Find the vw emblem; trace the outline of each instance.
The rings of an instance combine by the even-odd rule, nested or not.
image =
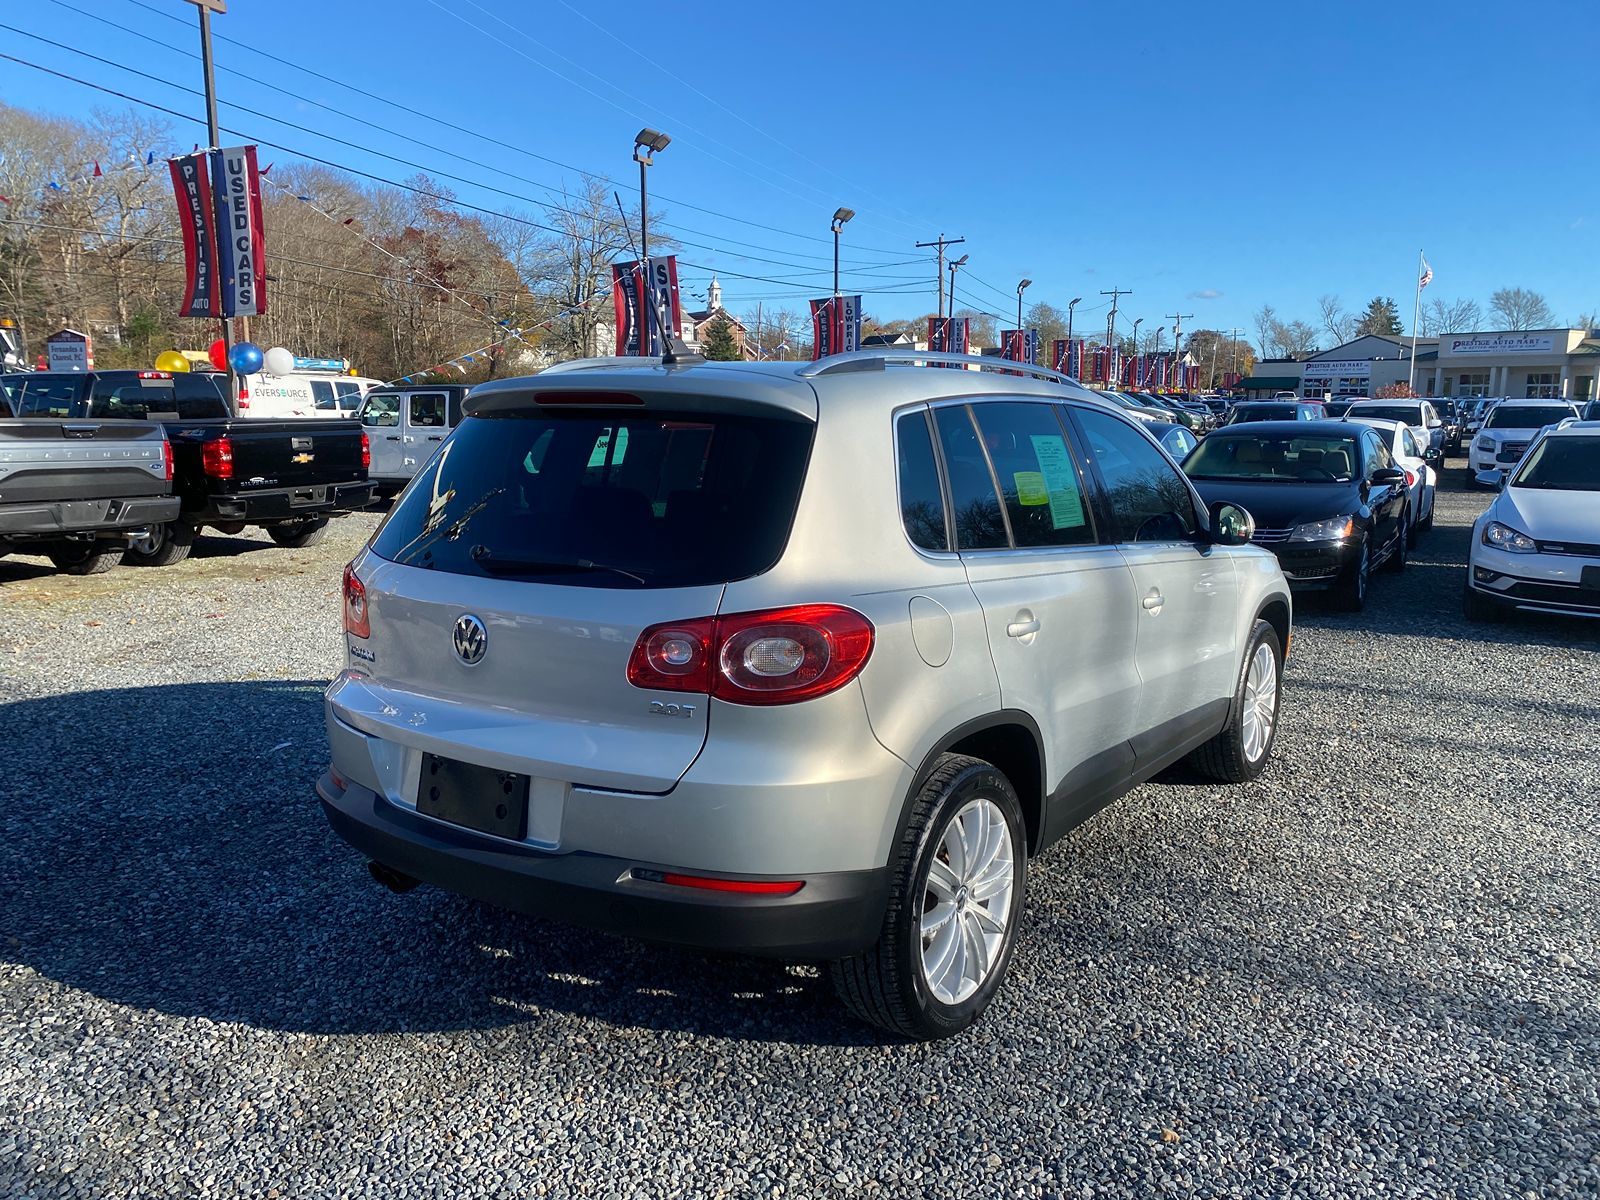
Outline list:
[[[482,661],[487,649],[487,630],[480,619],[470,614],[463,614],[458,618],[453,631],[453,645],[456,653],[464,665],[473,666]]]

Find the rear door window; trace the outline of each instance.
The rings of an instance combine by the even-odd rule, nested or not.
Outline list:
[[[949,482],[957,550],[1008,548],[1009,540],[1005,520],[986,456],[967,406],[952,406],[935,409],[935,418]]]
[[[900,416],[897,422],[898,485],[902,520],[907,535],[915,546],[932,551],[950,550],[943,495],[926,414],[920,410]]]
[[[591,412],[494,413],[466,422],[422,472],[375,537],[372,549],[382,557],[407,565],[456,573],[609,588],[683,587],[738,580],[766,571],[777,561],[788,538],[814,432],[811,423],[787,418],[704,412]]]
[[[228,405],[217,376],[209,373],[175,375],[167,378],[143,377],[131,373],[96,376],[89,416],[110,419],[166,419],[197,420],[228,416]]]
[[[413,393],[408,398],[408,420],[411,427],[428,428],[445,428],[445,397],[443,393]]]
[[[984,402],[972,407],[999,484],[1015,547],[1060,546],[1091,543],[1095,540],[1078,468],[1052,404],[1024,402]]]
[[[309,383],[315,407],[320,410],[336,410],[336,401],[332,382],[325,380],[313,380]]]

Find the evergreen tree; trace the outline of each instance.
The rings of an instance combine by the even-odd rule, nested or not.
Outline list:
[[[719,316],[708,326],[701,348],[701,353],[706,360],[719,361],[735,361],[741,359],[742,355],[738,346],[730,323],[723,317]]]
[[[1404,327],[1400,319],[1396,303],[1392,298],[1374,297],[1362,315],[1355,329],[1355,336],[1379,335],[1398,336],[1404,332]]]

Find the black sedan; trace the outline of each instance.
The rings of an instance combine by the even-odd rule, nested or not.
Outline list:
[[[1410,519],[1405,472],[1396,465],[1376,430],[1337,421],[1271,421],[1227,426],[1207,437],[1184,462],[1184,469],[1208,505],[1224,500],[1248,510],[1257,523],[1254,542],[1274,551],[1291,586],[1332,590],[1336,604],[1348,611],[1359,611],[1365,605],[1370,572],[1379,567],[1399,572],[1406,564],[1406,535]]]

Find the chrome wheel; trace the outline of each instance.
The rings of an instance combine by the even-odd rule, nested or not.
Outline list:
[[[166,529],[164,525],[158,524],[149,527],[141,533],[130,538],[128,548],[138,555],[148,556],[156,554],[166,542]]]
[[[1259,761],[1269,745],[1275,721],[1277,696],[1277,663],[1271,647],[1260,643],[1251,658],[1245,680],[1241,725],[1243,749],[1247,761],[1253,763]]]
[[[929,869],[918,910],[923,980],[932,996],[945,1005],[958,1005],[972,996],[986,981],[1003,954],[1008,936],[1015,877],[1015,851],[1011,830],[1001,808],[992,800],[981,796],[965,804],[945,826]]]

